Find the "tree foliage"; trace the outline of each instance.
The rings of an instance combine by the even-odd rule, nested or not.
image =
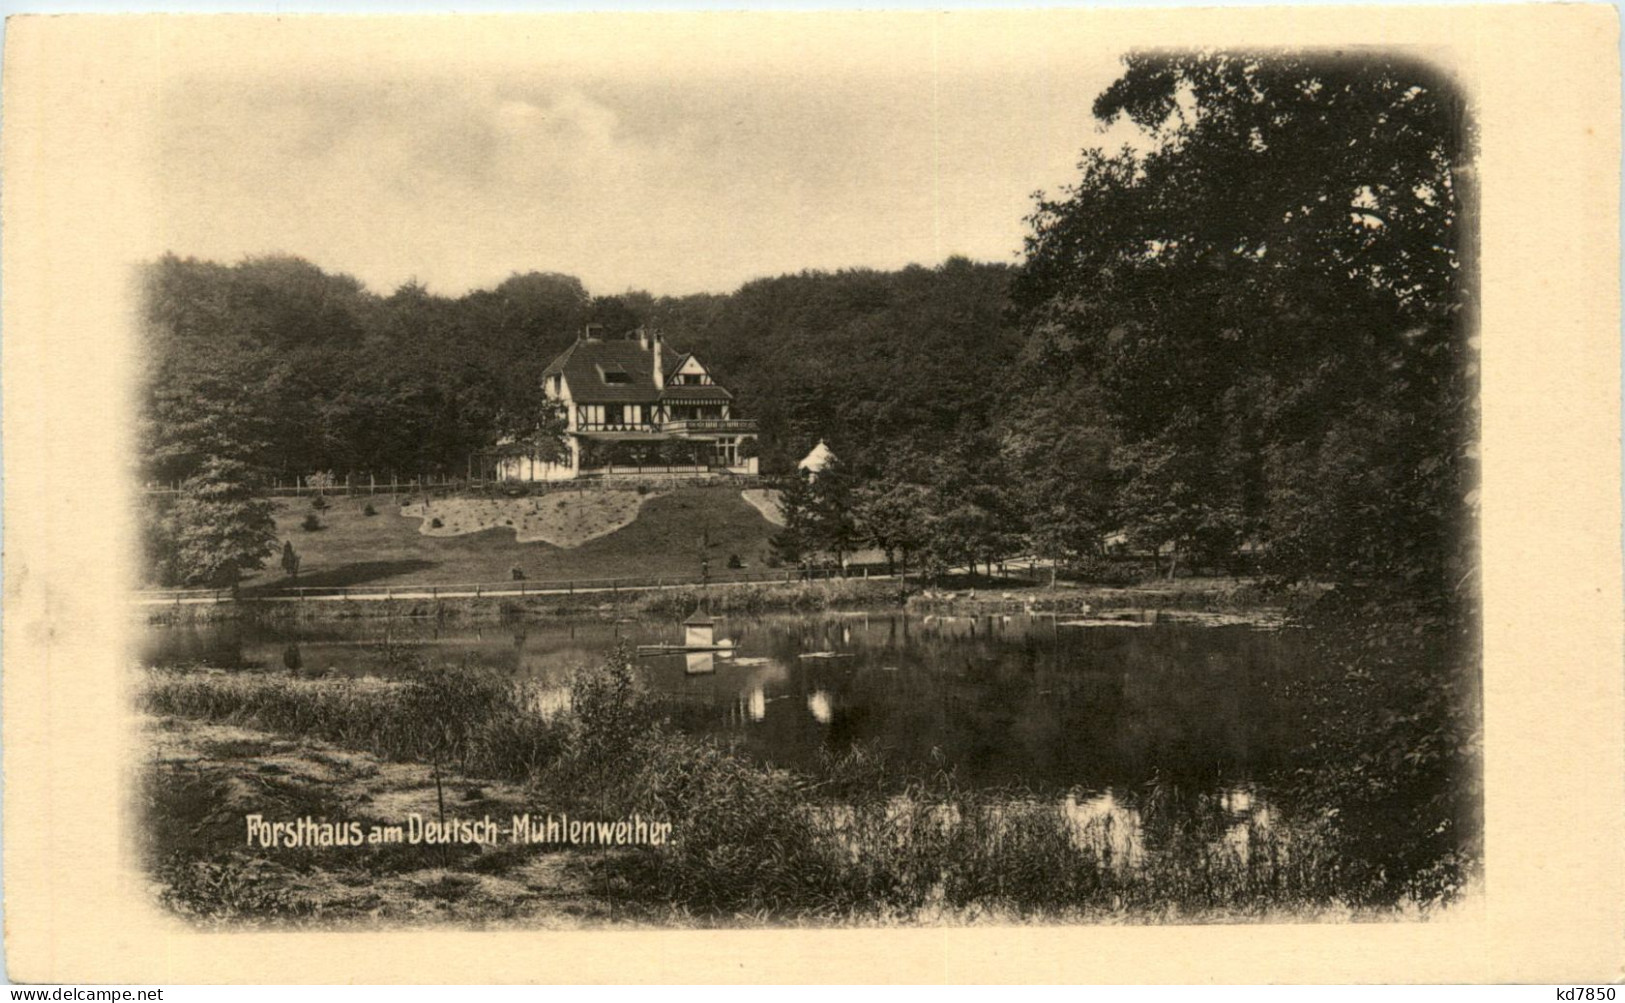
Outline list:
[[[1034,373],[1085,374],[1097,384],[1117,445],[1111,464],[1121,480],[1118,513],[1140,537],[1218,555],[1249,539],[1264,542],[1274,570],[1284,576],[1391,581],[1417,594],[1441,595],[1467,572],[1474,422],[1466,202],[1471,148],[1464,107],[1451,82],[1418,62],[1364,55],[1354,59],[1218,54],[1136,55],[1093,107],[1103,122],[1128,117],[1148,132],[1149,149],[1087,153],[1078,185],[1038,206],[1015,296],[1032,336],[1023,362]]]
[[[464,472],[471,453],[492,448],[503,436],[531,439],[540,449],[556,448],[560,420],[542,403],[541,372],[575,335],[587,314],[589,298],[577,279],[533,272],[456,300],[435,296],[414,281],[381,298],[347,276],[331,275],[298,258],[254,258],[229,266],[168,255],[147,266],[144,320],[150,360],[145,387],[142,461],[148,478],[179,482],[197,472],[210,455],[251,461],[271,476],[290,481],[311,471],[446,474]]]
[[[858,486],[843,462],[832,458],[815,476],[793,476],[779,495],[785,526],[771,541],[775,552],[783,560],[790,563],[809,563],[817,558],[826,558],[838,566],[844,566],[846,557],[860,545],[861,537],[858,520]]]
[[[264,567],[266,559],[276,551],[277,534],[269,502],[258,496],[253,469],[239,461],[211,457],[182,485],[180,495],[148,542],[159,550],[156,561],[169,584],[221,587],[236,587],[243,573]]]

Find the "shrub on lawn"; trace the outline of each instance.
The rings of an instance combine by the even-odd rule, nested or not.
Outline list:
[[[306,531],[317,531],[322,529],[323,525],[319,517],[314,513],[307,513],[301,523],[301,528]]]
[[[378,514],[374,505],[370,501],[364,505],[363,514],[366,516],[375,516]]]

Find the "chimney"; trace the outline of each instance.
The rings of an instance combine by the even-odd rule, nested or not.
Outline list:
[[[652,349],[654,386],[658,389],[663,388],[664,382],[662,356],[662,346],[663,338],[661,332],[655,328],[649,331],[649,341]]]

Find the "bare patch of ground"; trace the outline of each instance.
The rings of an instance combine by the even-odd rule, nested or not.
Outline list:
[[[370,754],[249,729],[169,717],[148,717],[141,721],[146,750],[139,767],[144,815],[144,854],[157,898],[183,917],[204,926],[392,926],[440,922],[484,927],[575,928],[617,919],[614,899],[606,896],[594,853],[506,842],[512,815],[531,810],[519,785],[445,773],[438,791],[431,765],[385,762]],[[406,844],[263,848],[247,844],[246,816],[259,813],[268,821],[356,822],[367,832],[375,826],[405,826],[410,816],[439,820],[442,794],[447,820],[495,819],[503,831],[499,843],[440,846]]]
[[[645,500],[653,495],[618,491],[558,491],[534,497],[512,498],[444,498],[402,506],[402,517],[421,519],[420,533],[429,537],[455,537],[495,529],[513,528],[518,543],[542,542],[564,549],[578,547],[593,539],[606,536],[636,521]]]
[[[741,494],[743,500],[759,511],[766,520],[775,525],[782,527],[786,525],[781,503],[779,490],[755,488],[743,490]]]

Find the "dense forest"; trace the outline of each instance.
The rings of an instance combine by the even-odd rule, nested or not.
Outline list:
[[[877,545],[896,557],[956,565],[1030,552],[1074,563],[1095,557],[1109,539],[1213,568],[1248,551],[1279,579],[1378,582],[1416,597],[1445,597],[1472,577],[1474,399],[1470,222],[1471,138],[1460,96],[1428,67],[1404,61],[1137,55],[1093,107],[1101,121],[1130,117],[1148,137],[1142,148],[1084,152],[1077,184],[1035,203],[1023,261],[1006,265],[952,258],[936,267],[795,274],[751,281],[732,293],[669,297],[635,291],[597,296],[571,275],[532,272],[452,299],[410,282],[386,296],[295,257],[263,257],[225,264],[168,256],[145,267],[148,358],[141,459],[147,480],[184,485],[166,552],[241,550],[241,560],[179,561],[171,578],[230,579],[259,549],[254,485],[316,474],[463,475],[474,453],[548,425],[540,372],[590,322],[618,331],[657,326],[676,347],[698,353],[762,428],[762,470],[783,475],[820,438],[840,461],[816,486],[792,482],[781,549],[792,559]]]
[[[147,323],[153,366],[147,386],[146,476],[160,482],[184,480],[210,455],[253,455],[266,474],[286,481],[318,471],[463,475],[470,454],[535,424],[541,406],[541,371],[591,322],[621,333],[643,325],[659,328],[676,348],[696,352],[738,397],[741,412],[761,420],[767,469],[785,472],[820,438],[866,465],[899,448],[934,452],[959,432],[987,425],[1004,376],[1019,352],[1021,337],[1008,312],[1012,268],[953,259],[939,267],[811,273],[752,281],[733,294],[658,298],[643,292],[593,297],[575,277],[531,272],[455,299],[432,295],[414,283],[381,298],[351,279],[290,256],[251,259],[230,266],[169,256],[147,266]]]

